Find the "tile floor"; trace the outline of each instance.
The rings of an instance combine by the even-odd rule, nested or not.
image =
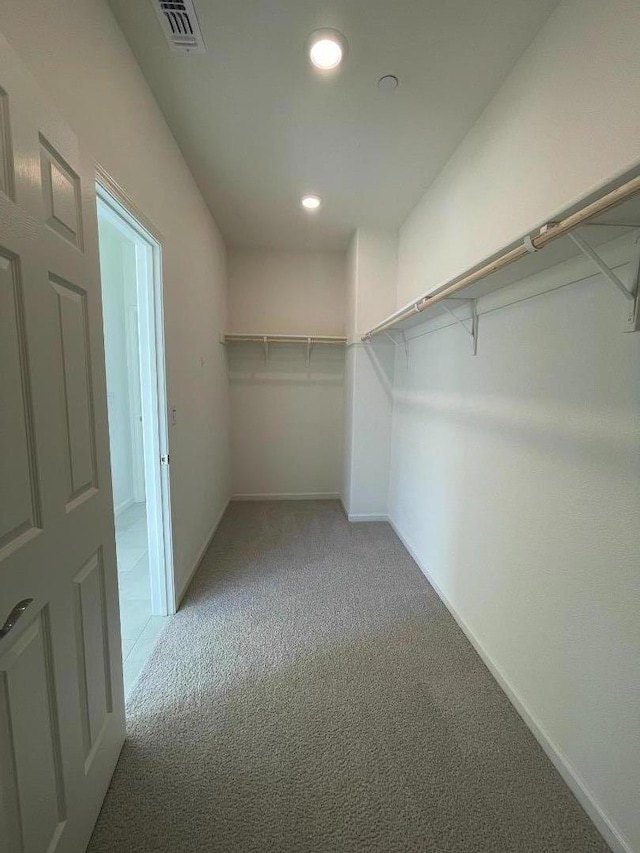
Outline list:
[[[125,697],[129,694],[146,662],[158,636],[166,622],[166,617],[152,616],[148,553],[146,503],[136,503],[116,516],[116,540],[118,571]]]

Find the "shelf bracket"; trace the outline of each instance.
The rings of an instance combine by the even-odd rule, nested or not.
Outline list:
[[[404,331],[401,330],[400,333],[402,342],[404,347],[406,363],[407,370],[408,372],[410,364],[409,351],[409,341],[406,336]]]
[[[392,333],[392,332],[388,331],[384,331],[382,334],[388,338],[393,344],[397,346],[401,341],[401,339],[396,339]],[[400,334],[403,338],[403,334],[401,330],[397,333]],[[369,339],[369,343],[370,341],[372,339]]]
[[[580,236],[573,232],[569,232],[567,235],[582,252],[586,256],[593,262],[607,279],[630,301],[635,301],[635,293],[630,290],[620,279],[612,269],[608,266],[591,246]]]
[[[625,332],[635,332],[640,331],[640,233],[636,238],[634,256],[632,260],[632,276],[631,280],[633,289],[634,297],[632,305],[628,307],[628,312],[624,329]]]
[[[263,339],[264,349],[265,365],[268,363],[269,351],[268,337],[264,335]]]
[[[308,336],[307,340],[306,359],[306,367],[309,368],[310,366],[310,362],[311,352],[313,347],[312,338]]]
[[[396,339],[390,331],[386,330],[381,332],[397,347],[401,342],[404,348],[407,370],[409,369],[409,340],[406,336],[404,331],[398,330],[400,338]],[[370,338],[367,340],[370,342]]]
[[[448,307],[445,299],[440,303],[447,312],[464,330],[472,338],[472,353],[475,357],[477,353],[478,333],[478,322],[477,299],[457,298],[452,297],[450,301],[466,304],[471,308],[471,328],[462,320],[456,315],[452,309]]]

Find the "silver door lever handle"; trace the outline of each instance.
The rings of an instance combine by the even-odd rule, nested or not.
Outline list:
[[[27,608],[33,602],[33,598],[26,598],[17,603],[10,613],[0,631],[0,640],[10,632]]]

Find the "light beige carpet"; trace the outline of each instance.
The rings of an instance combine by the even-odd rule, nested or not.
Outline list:
[[[336,502],[232,503],[179,612],[163,633],[128,704],[129,735],[90,846],[92,853],[219,851],[226,853],[398,853],[408,851],[435,853],[589,853],[609,850],[389,526],[384,523],[349,525]]]

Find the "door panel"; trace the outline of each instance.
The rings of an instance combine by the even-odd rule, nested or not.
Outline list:
[[[46,612],[41,613],[0,661],[0,703],[2,726],[0,737],[0,752],[4,769],[3,788],[6,792],[5,807],[5,825],[7,832],[0,834],[0,838],[11,839],[6,852],[21,850],[35,853],[55,848],[64,828],[66,818],[64,785],[60,760],[61,748],[57,719],[57,706],[51,657],[51,638]]]
[[[11,152],[11,136],[9,123],[8,100],[6,92],[0,88],[0,191],[9,197],[13,198],[13,158]]]
[[[95,467],[95,435],[91,381],[90,347],[87,318],[87,296],[86,291],[50,273],[49,280],[57,296],[59,340],[67,441],[69,492],[66,504],[67,510],[73,508],[78,500],[90,496],[97,486]]]
[[[52,108],[4,39],[0,36],[0,439],[3,449],[0,460],[0,629],[18,601],[32,600],[10,631],[0,633],[0,853],[79,853],[85,848],[125,737],[114,531],[110,481],[93,163],[81,154],[74,134]]]
[[[19,539],[29,535],[40,526],[40,507],[32,412],[33,407],[29,376],[22,288],[18,259],[0,247],[0,366],[3,388],[13,405],[0,407],[0,434],[12,449],[5,463],[5,475],[0,493],[0,553]]]
[[[82,708],[85,767],[89,764],[100,741],[109,715],[112,710],[111,682],[104,584],[104,575],[101,554],[95,553],[74,579],[76,590],[75,624],[77,647],[79,651],[79,678]]]
[[[81,206],[80,179],[51,144],[40,133],[40,150],[43,199],[45,210],[45,220],[47,225],[78,248],[82,248]]]

